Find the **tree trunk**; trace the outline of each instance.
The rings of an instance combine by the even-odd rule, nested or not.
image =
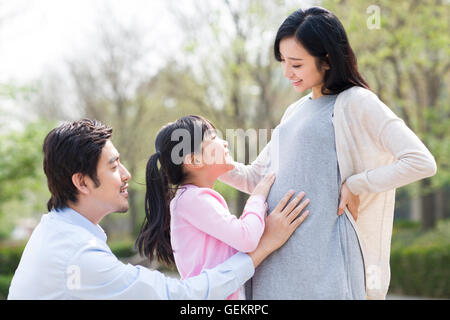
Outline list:
[[[419,195],[414,195],[413,197],[412,195],[410,202],[411,206],[410,219],[413,221],[420,222],[422,218],[423,214],[422,213],[422,197]]]
[[[435,191],[434,196],[435,200],[436,218],[437,220],[444,219],[444,206],[445,200],[444,195],[444,191],[443,189],[439,189]]]
[[[429,230],[435,227],[436,223],[435,197],[435,193],[430,190],[431,184],[431,180],[432,179],[428,178],[421,181],[421,188],[422,196],[421,194],[422,206],[422,230]]]
[[[443,187],[443,196],[444,200],[443,205],[443,215],[444,219],[450,218],[450,186],[445,186],[447,187]]]

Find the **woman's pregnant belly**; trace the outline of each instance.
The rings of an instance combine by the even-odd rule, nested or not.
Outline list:
[[[365,295],[363,262],[356,233],[346,215],[338,216],[339,187],[337,173],[329,172],[326,179],[318,177],[314,179],[300,173],[281,169],[276,173],[277,177],[267,200],[270,213],[288,190],[293,189],[297,193],[304,191],[307,197],[311,200],[308,206],[309,216],[284,245],[265,260],[256,271],[252,281],[252,299],[363,299]]]

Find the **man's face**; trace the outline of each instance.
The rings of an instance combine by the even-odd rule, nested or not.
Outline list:
[[[90,194],[98,204],[101,209],[105,209],[106,213],[117,212],[125,212],[129,209],[128,200],[128,194],[127,190],[128,186],[127,182],[131,177],[130,173],[127,170],[121,163],[119,159],[119,153],[110,140],[108,140],[105,144],[102,150],[97,166],[97,176],[100,183],[98,187],[91,188],[91,192]]]

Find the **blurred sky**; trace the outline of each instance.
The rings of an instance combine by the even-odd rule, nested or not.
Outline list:
[[[22,83],[36,78],[49,68],[53,68],[62,62],[74,52],[80,52],[91,45],[100,21],[107,22],[109,15],[125,25],[136,24],[143,30],[152,30],[152,36],[158,35],[163,37],[170,33],[170,19],[165,19],[168,15],[164,13],[166,8],[163,0],[16,0],[12,1],[0,0],[0,82]]]
[[[210,54],[208,46],[203,46],[199,55],[186,57],[180,47],[185,39],[180,21],[175,21],[176,17],[171,10],[179,11],[188,17],[196,17],[198,8],[194,3],[207,10],[225,10],[223,1],[209,1],[208,5],[202,6],[207,0],[0,0],[0,85],[11,85],[15,88],[47,88],[52,91],[51,81],[58,81],[58,96],[64,96],[65,107],[70,110],[74,94],[70,87],[68,62],[88,59],[104,50],[100,45],[100,38],[105,30],[113,32],[119,26],[136,33],[139,44],[139,50],[145,50],[141,69],[148,75],[158,71],[169,59],[194,66],[200,64],[203,56]],[[28,111],[31,103],[19,92],[19,98],[9,99],[7,95],[0,96],[0,133],[15,128],[22,128],[23,124],[34,119],[37,115]],[[233,23],[228,15],[224,20],[214,21],[220,25],[220,30],[226,35],[234,32]],[[300,3],[295,0],[287,0],[284,5],[279,7],[280,13],[290,6],[295,7],[299,4],[303,7],[310,5],[313,0],[304,0]],[[272,43],[273,33],[254,38],[257,42]],[[209,21],[198,21],[194,19],[188,22],[200,27]],[[197,40],[208,41],[204,33],[195,34]],[[232,6],[240,6],[240,0],[231,0]],[[247,45],[256,48],[248,52],[259,50],[250,40]],[[273,3],[274,10],[278,9],[277,4]]]

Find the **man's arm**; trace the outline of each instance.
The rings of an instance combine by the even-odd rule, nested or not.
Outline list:
[[[254,274],[254,267],[252,259],[244,253],[238,253],[223,263],[212,269],[202,271],[200,275],[184,280],[167,277],[159,271],[153,270],[140,266],[126,265],[117,259],[105,244],[99,244],[94,246],[90,245],[83,248],[74,256],[69,265],[70,271],[68,279],[65,284],[67,290],[73,298],[80,299],[199,299],[224,299],[245,283]]]
[[[284,244],[309,213],[306,211],[299,217],[300,212],[309,204],[307,200],[298,205],[304,194],[302,192],[287,205],[294,192],[290,192],[284,196],[280,202],[266,219],[266,228],[257,248],[248,255],[240,252],[214,268],[203,270],[200,275],[182,281],[164,276],[161,272],[148,269],[140,266],[126,265],[117,259],[105,243],[91,243],[86,245],[73,256],[67,267],[69,271],[65,285],[67,290],[73,298],[84,299],[224,299],[245,283],[254,274],[254,269],[269,255]]]

